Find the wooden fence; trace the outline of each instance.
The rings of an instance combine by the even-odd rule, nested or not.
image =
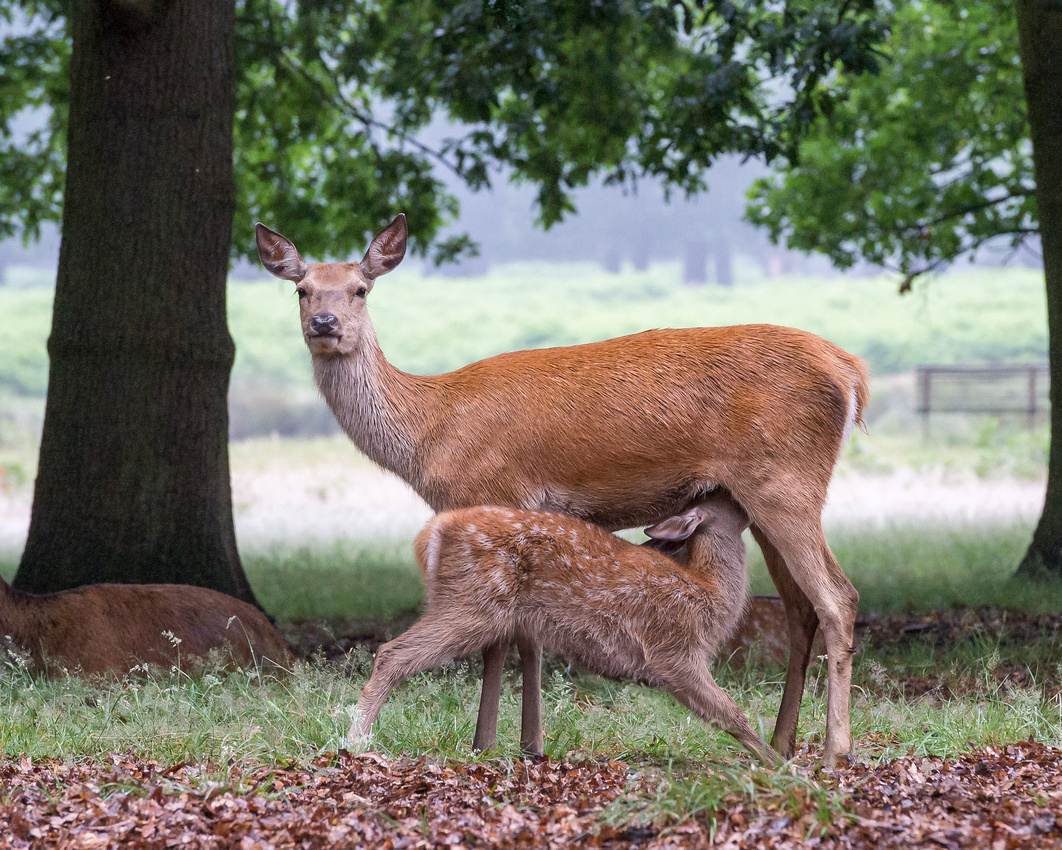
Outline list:
[[[916,411],[923,415],[923,431],[928,436],[931,413],[959,413],[1025,416],[1029,427],[1034,427],[1038,415],[1049,411],[1049,367],[1045,365],[989,366],[922,366],[917,368],[917,394]]]

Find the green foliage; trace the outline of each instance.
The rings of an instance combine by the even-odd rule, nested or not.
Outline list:
[[[816,4],[679,0],[608,0],[588,5],[549,0],[491,3],[433,0],[340,4],[324,0],[235,0],[238,74],[235,122],[236,233],[248,232],[257,217],[287,232],[304,232],[304,252],[311,257],[351,253],[398,210],[406,211],[414,234],[413,251],[443,260],[473,249],[467,236],[444,233],[457,204],[436,172],[444,168],[474,189],[485,187],[500,168],[536,186],[540,220],[548,226],[572,209],[572,192],[596,175],[625,184],[648,174],[681,191],[700,190],[707,167],[721,152],[790,157],[813,116],[833,108],[844,92],[822,87],[837,68],[852,74],[876,68],[875,47],[885,35],[873,0],[828,0]],[[70,45],[65,30],[66,2],[19,0],[2,13],[23,26],[0,47],[6,73],[0,96],[0,235],[60,218]],[[24,140],[11,137],[12,120],[35,109],[47,125]],[[251,255],[251,245],[237,241],[235,254]],[[446,117],[448,131],[432,121]]]
[[[830,114],[815,121],[800,145],[798,165],[785,164],[753,188],[747,217],[793,248],[822,252],[842,268],[862,258],[912,276],[937,268],[1003,234],[1016,246],[1037,230],[1034,177],[1013,8],[1010,0],[965,5],[946,0],[896,4],[887,48],[889,57],[877,74],[839,75],[831,84],[850,93]]]
[[[60,220],[66,156],[65,132],[69,97],[69,53],[65,20],[66,3],[61,0],[22,0],[0,6],[0,21],[8,31],[0,44],[0,145],[0,239],[21,232],[29,240],[39,238],[41,222]],[[16,122],[21,126],[17,132],[13,127]]]

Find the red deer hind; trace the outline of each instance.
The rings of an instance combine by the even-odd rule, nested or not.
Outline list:
[[[318,387],[346,433],[369,458],[405,479],[436,512],[483,504],[558,511],[612,530],[650,524],[677,513],[718,485],[728,489],[750,517],[752,531],[787,609],[791,646],[787,676],[772,743],[785,756],[794,754],[799,710],[815,629],[822,624],[828,654],[828,697],[825,763],[831,765],[851,751],[849,707],[854,627],[858,595],[827,546],[820,522],[831,474],[849,430],[859,421],[868,395],[864,362],[819,337],[799,330],[769,325],[655,330],[590,344],[501,354],[435,377],[406,374],[388,363],[377,342],[365,302],[377,278],[397,267],[406,252],[406,220],[401,214],[372,240],[362,262],[306,264],[290,241],[260,224],[255,227],[259,254],[268,271],[296,284],[303,330]],[[488,675],[500,678],[502,646],[487,651]],[[478,745],[491,743],[477,733]]]
[[[285,641],[261,610],[223,593],[200,587],[166,584],[94,584],[49,594],[34,594],[15,590],[0,578],[0,634],[29,655],[33,671],[54,675],[64,671],[90,676],[112,674],[122,677],[136,665],[149,664],[194,669],[213,651],[221,653],[219,660],[230,666],[246,666],[269,661],[276,665],[289,665],[295,660]]]

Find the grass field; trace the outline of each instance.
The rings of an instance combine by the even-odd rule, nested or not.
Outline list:
[[[496,267],[480,278],[434,276],[412,263],[381,279],[369,298],[371,314],[384,352],[399,368],[418,373],[438,373],[505,350],[591,341],[651,328],[767,322],[798,327],[815,332],[866,358],[877,377],[908,371],[920,363],[1040,362],[1046,360],[1046,313],[1042,274],[1020,268],[962,268],[921,284],[912,296],[897,296],[897,281],[889,277],[763,278],[756,270],[742,269],[733,288],[683,286],[679,266],[664,264],[609,275],[592,264],[512,264]],[[259,282],[232,281],[228,290],[228,321],[238,350],[233,375],[234,406],[245,405],[252,396],[260,407],[310,404],[313,394],[307,355],[300,335],[297,301],[289,284],[264,275]],[[0,288],[0,394],[43,397],[47,381],[46,339],[50,329],[51,290],[42,286]],[[277,410],[260,412],[266,433]],[[315,420],[303,427],[324,427]]]
[[[1029,270],[972,270],[946,276],[903,300],[883,278],[758,281],[745,272],[733,290],[683,288],[671,266],[609,276],[592,267],[525,266],[499,269],[482,278],[461,280],[404,269],[384,278],[372,293],[371,310],[384,349],[398,366],[414,372],[438,372],[505,349],[585,341],[656,326],[770,321],[812,329],[869,359],[881,392],[869,435],[856,435],[840,472],[885,476],[897,470],[998,480],[1043,479],[1048,435],[984,419],[943,423],[923,442],[907,405],[903,373],[917,363],[1043,360],[1046,348],[1041,278]],[[950,610],[956,627],[897,639],[867,638],[856,659],[852,718],[858,758],[872,762],[920,753],[953,754],[976,747],[1029,738],[1062,745],[1062,647],[1056,631],[1031,629],[1019,640],[992,632],[955,609],[1009,609],[1015,618],[1062,611],[1062,587],[1018,582],[1011,577],[1030,536],[1028,522],[975,525],[900,524],[832,529],[830,544],[861,594],[861,611],[882,618]],[[231,782],[231,766],[245,761],[307,764],[319,753],[340,747],[370,656],[362,647],[338,663],[303,663],[280,681],[249,672],[192,679],[163,671],[122,683],[33,680],[13,657],[0,666],[0,752],[7,756],[107,759],[109,753],[131,752],[166,764],[193,762],[204,765],[201,782]],[[551,660],[545,676],[547,754],[556,759],[616,758],[654,777],[655,796],[618,804],[608,815],[620,822],[679,819],[739,797],[831,794],[799,773],[754,769],[728,738],[703,726],[666,694],[585,675]],[[406,623],[421,603],[421,586],[408,541],[331,539],[315,543],[243,548],[246,571],[260,599],[282,626],[311,619],[336,628],[351,620]],[[382,715],[372,746],[388,755],[420,754],[464,760],[517,758],[519,695],[512,671],[503,694],[499,752],[480,757],[471,750],[480,669],[472,661],[416,677],[398,690]],[[238,348],[233,391],[277,398],[300,416],[323,407],[313,394],[294,296],[278,281],[232,284],[228,317]],[[51,293],[44,288],[0,289],[0,391],[6,399],[0,419],[0,465],[4,492],[25,495],[33,480],[36,448],[32,425],[46,381],[45,347]],[[278,442],[260,438],[232,443],[233,474],[264,474],[279,464],[297,470],[331,462],[342,438]],[[770,733],[785,671],[763,664],[719,671],[719,678],[766,735]],[[825,666],[813,661],[799,729],[803,760],[817,758],[825,724]],[[754,591],[772,590],[755,546],[749,550]],[[18,553],[7,553],[0,570],[10,579]],[[249,413],[268,425],[275,413]]]

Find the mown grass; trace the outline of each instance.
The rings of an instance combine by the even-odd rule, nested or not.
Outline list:
[[[414,561],[409,543],[337,541],[328,547],[272,550],[243,555],[245,570],[262,606],[280,621],[355,619],[391,619],[417,609],[424,594],[419,569]]]

